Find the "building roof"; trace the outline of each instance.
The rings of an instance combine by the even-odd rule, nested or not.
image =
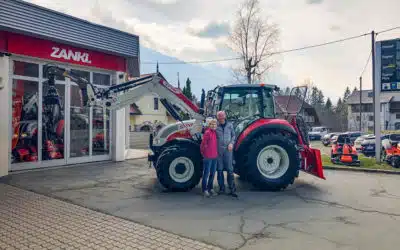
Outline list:
[[[388,103],[392,101],[399,101],[400,99],[400,92],[381,92],[380,97],[380,102],[383,103]],[[372,90],[362,90],[361,97],[361,102],[366,104],[373,103],[373,94]],[[359,104],[360,102],[360,91],[353,91],[353,92],[349,97],[347,101],[348,104]]]
[[[27,35],[43,39],[46,39],[83,48],[90,49],[125,57],[139,57],[139,36],[112,28],[97,24],[34,4],[19,0],[13,0],[11,1],[0,1],[0,30],[4,30]]]

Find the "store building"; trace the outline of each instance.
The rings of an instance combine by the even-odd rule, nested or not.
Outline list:
[[[139,37],[134,35],[98,25],[19,0],[2,0],[0,4],[0,151],[0,176],[8,175],[9,171],[57,166],[96,161],[113,160],[117,161],[124,160],[129,128],[129,108],[110,112],[101,107],[83,107],[80,89],[70,79],[62,77],[57,78],[56,87],[59,96],[57,104],[47,102],[48,87],[46,83],[46,64],[50,63],[74,71],[92,82],[95,86],[102,88],[123,82],[130,77],[139,77]]]

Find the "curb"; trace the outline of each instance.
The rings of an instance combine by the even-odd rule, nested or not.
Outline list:
[[[352,167],[343,167],[327,166],[323,166],[323,169],[335,170],[346,171],[361,172],[376,173],[380,173],[396,175],[400,175],[400,171],[387,170],[377,169],[360,168]]]

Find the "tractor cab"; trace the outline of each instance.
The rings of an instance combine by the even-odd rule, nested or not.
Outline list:
[[[241,84],[233,85],[219,87],[213,90],[209,91],[207,98],[206,113],[209,116],[215,116],[216,112],[220,110],[224,110],[227,116],[227,120],[233,123],[236,131],[237,136],[246,127],[257,119],[268,118],[275,118],[275,114],[274,91],[278,89],[275,85],[269,85]]]

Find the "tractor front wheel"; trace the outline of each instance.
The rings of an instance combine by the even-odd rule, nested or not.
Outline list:
[[[158,179],[164,188],[170,191],[181,192],[188,191],[194,188],[199,182],[201,178],[202,172],[202,163],[200,154],[195,150],[190,150],[190,148],[172,146],[163,150],[158,159],[155,167],[157,174]]]
[[[258,189],[270,191],[278,191],[284,189],[289,185],[293,183],[299,170],[300,160],[294,141],[287,136],[279,134],[267,134],[255,139],[250,147],[249,153],[246,158],[247,158],[246,166],[247,172],[247,179]]]

